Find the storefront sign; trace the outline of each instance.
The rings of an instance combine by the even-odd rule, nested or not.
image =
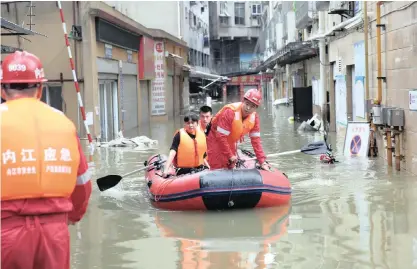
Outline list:
[[[231,77],[231,80],[226,84],[229,85],[257,85],[261,80],[265,82],[269,82],[274,76],[273,74],[263,74],[261,75],[247,75],[241,76]]]
[[[151,97],[151,115],[166,115],[165,104],[165,81],[164,58],[164,43],[158,41],[154,43],[154,56],[155,74],[155,78],[153,82]]]

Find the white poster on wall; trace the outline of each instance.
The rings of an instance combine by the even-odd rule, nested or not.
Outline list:
[[[365,88],[364,84],[365,80],[365,45],[364,41],[360,41],[354,44],[354,53],[355,67],[353,76],[354,80],[352,95],[353,110],[354,120],[357,117],[365,119]]]
[[[313,100],[313,104],[316,105],[320,105],[319,100],[319,81],[313,78],[312,81]]]
[[[409,110],[412,111],[417,111],[417,90],[410,90],[409,93]]]
[[[154,44],[154,56],[155,74],[155,78],[153,82],[151,94],[151,115],[165,115],[166,113],[165,106],[166,102],[165,97],[165,81],[164,58],[164,43],[160,41],[156,41]]]
[[[347,100],[346,83],[345,76],[343,75],[338,75],[336,78],[335,94],[336,114],[336,121],[338,125],[347,126]]]

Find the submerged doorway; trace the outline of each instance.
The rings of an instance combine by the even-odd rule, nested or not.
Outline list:
[[[117,85],[117,81],[113,80],[99,80],[99,88],[100,110],[100,115],[101,137],[101,142],[107,142],[116,138],[117,134],[119,130],[119,115],[118,106]]]

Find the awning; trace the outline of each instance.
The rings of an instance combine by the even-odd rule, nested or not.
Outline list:
[[[48,37],[46,35],[33,31],[29,29],[24,28],[18,25],[3,18],[1,18],[1,28],[4,29],[8,30],[10,32],[3,32],[2,31],[1,36],[7,36],[26,35],[40,35],[46,37]]]
[[[325,33],[323,34],[318,34],[305,40],[305,41],[309,41],[322,39],[330,35],[335,31],[339,30],[343,28],[347,28],[348,29],[353,27],[357,25],[362,22],[363,13],[361,12],[356,15],[356,16],[345,21],[335,26]]]
[[[276,54],[272,56],[256,68],[256,72],[265,71],[269,68],[270,69],[274,69],[275,65],[281,66],[285,66],[287,64],[291,64],[299,62],[314,57],[318,56],[317,50],[311,46],[310,42],[291,42],[279,50]]]
[[[190,72],[190,77],[207,79],[208,80],[224,81],[225,82],[229,80],[231,80],[227,77],[221,76],[209,73],[204,72],[191,69]]]

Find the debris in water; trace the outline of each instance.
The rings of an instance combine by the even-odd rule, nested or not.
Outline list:
[[[98,148],[99,147],[130,147],[146,149],[149,148],[155,148],[159,145],[157,140],[153,140],[145,136],[140,136],[132,138],[125,138],[122,133],[123,132],[119,132],[118,137],[115,139],[108,142],[97,143]]]

